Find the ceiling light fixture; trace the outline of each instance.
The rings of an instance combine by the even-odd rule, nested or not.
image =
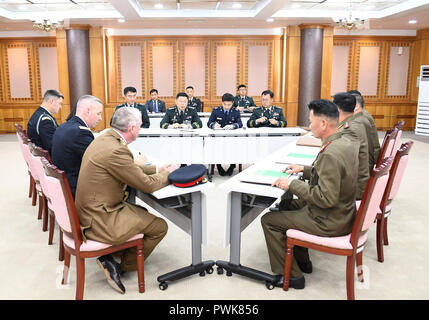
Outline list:
[[[157,3],[153,6],[157,9],[162,9],[163,8],[163,4],[159,3]]]
[[[33,20],[33,28],[37,28],[36,29],[48,32],[52,31],[56,29],[62,29],[64,26],[62,21],[56,21],[48,19],[39,19],[37,20]]]
[[[242,7],[243,6],[239,3],[233,3],[232,7],[237,9]]]
[[[122,23],[126,22],[125,21],[125,19],[121,18],[117,20],[117,22]]]
[[[353,16],[352,9],[352,3],[350,0],[350,3],[349,16],[345,18],[333,18],[337,26],[337,27],[345,29],[349,31],[355,29],[356,29],[364,25],[365,21],[364,19],[361,19]]]
[[[408,23],[411,24],[416,24],[417,22],[417,20],[409,20]]]
[[[274,21],[274,18],[267,18],[266,21],[271,23],[272,22]]]

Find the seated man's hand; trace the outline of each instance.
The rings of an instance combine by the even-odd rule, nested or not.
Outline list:
[[[220,124],[216,122],[213,127],[214,129],[218,129],[222,127],[221,126]]]
[[[254,107],[248,107],[247,109],[251,112],[255,111],[254,110]]]
[[[168,127],[174,129],[175,129],[179,128],[180,124],[176,123],[173,124]]]
[[[173,164],[169,163],[171,164],[165,164],[162,166],[158,168],[158,172],[162,172],[166,171],[170,172],[170,173],[179,168],[180,168],[180,164]]]
[[[294,164],[287,166],[285,170],[282,171],[285,172],[289,174],[303,172],[304,170],[304,166],[300,165],[297,165]]]
[[[287,178],[278,178],[272,185],[272,186],[277,187],[284,190],[288,190],[289,188],[289,179]]]
[[[270,118],[269,121],[272,125],[276,125],[277,126],[278,125],[278,121],[272,118]]]
[[[239,110],[241,112],[245,111],[244,110],[244,107],[240,107],[238,106],[236,107],[238,111]]]
[[[226,130],[230,130],[234,129],[234,126],[230,124],[231,125],[228,125],[224,126],[225,131]]]
[[[144,166],[147,161],[147,157],[144,155],[139,155],[135,157],[134,162],[136,164],[140,166]]]
[[[262,123],[266,121],[267,119],[265,116],[264,117],[258,118],[256,121],[256,123]]]

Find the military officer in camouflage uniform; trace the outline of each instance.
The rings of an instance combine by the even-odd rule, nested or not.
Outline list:
[[[258,107],[254,108],[253,112],[248,121],[247,122],[247,127],[251,128],[256,127],[287,127],[287,122],[283,114],[282,108],[277,107],[272,105],[274,93],[270,90],[262,91],[262,107]]]
[[[193,107],[198,112],[202,112],[202,104],[199,98],[195,97],[194,96],[194,89],[192,86],[188,86],[185,90],[189,100],[188,101],[188,107]]]
[[[374,120],[370,113],[364,108],[364,101],[359,91],[355,90],[352,90],[347,92],[355,96],[356,100],[356,104],[354,113],[361,116],[356,117],[356,120],[362,122],[365,126],[366,131],[367,135],[368,145],[369,169],[369,175],[377,161],[380,151],[380,144],[377,131],[377,128]]]
[[[238,86],[238,89],[239,95],[238,95],[234,97],[234,101],[233,108],[237,108],[240,112],[244,112],[249,113],[253,112],[254,108],[256,106],[254,102],[252,97],[246,95],[247,93],[247,87],[243,84],[242,84]]]
[[[123,93],[124,91],[124,96],[126,101],[125,103],[117,106],[115,110],[115,111],[122,107],[127,106],[136,108],[141,112],[142,122],[141,128],[149,128],[150,126],[150,120],[145,106],[136,102],[137,92],[136,88],[132,87],[125,87]],[[110,121],[110,126],[112,123],[113,115]]]
[[[334,95],[333,102],[339,107],[339,122],[338,131],[344,136],[351,140],[358,142],[359,146],[359,155],[358,153],[359,160],[358,190],[356,199],[361,199],[365,190],[370,175],[369,170],[368,145],[365,127],[361,122],[356,120],[358,115],[354,115],[354,111],[356,100],[354,96],[348,93],[342,92]]]
[[[191,128],[196,129],[202,127],[202,122],[199,117],[195,108],[188,106],[188,97],[186,93],[182,92],[177,94],[176,99],[176,105],[168,109],[167,110],[159,126],[164,129],[171,128]]]
[[[55,118],[52,115],[57,113],[61,108],[64,98],[62,94],[56,90],[47,90],[44,95],[42,103],[36,111],[32,115],[27,125],[27,133],[30,140],[38,146],[46,150],[51,154],[53,136],[58,125]]]
[[[314,136],[321,139],[323,144],[317,157],[311,166],[290,165],[287,169],[288,174],[302,172],[305,179],[309,179],[309,183],[297,179],[291,181],[287,178],[280,178],[272,185],[295,194],[299,199],[290,198],[281,202],[279,212],[268,212],[261,218],[261,222],[265,237],[272,271],[276,274],[276,286],[282,287],[286,247],[286,230],[295,229],[319,236],[342,236],[351,232],[356,211],[355,199],[357,186],[358,164],[358,145],[337,132],[338,120],[339,113],[336,105],[330,101],[322,99],[310,102],[310,127]],[[305,288],[305,279],[302,272],[309,273],[313,271],[307,248],[295,246],[290,277],[290,287],[300,289]]]

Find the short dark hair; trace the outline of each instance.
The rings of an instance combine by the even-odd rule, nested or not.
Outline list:
[[[224,93],[226,94],[223,94],[222,98],[222,102],[229,101],[234,101],[234,97],[233,95],[229,93]]]
[[[187,86],[185,89],[185,90],[190,89],[194,90],[194,87],[192,86]]]
[[[266,90],[262,92],[261,96],[269,94],[272,99],[274,97],[274,93],[270,90]]]
[[[320,100],[315,100],[311,101],[308,105],[309,110],[312,111],[315,116],[324,116],[336,121],[338,121],[339,117],[339,113],[338,108],[332,101],[325,99],[318,99]]]
[[[243,87],[246,88],[247,88],[247,86],[243,84],[240,84],[237,89],[239,90],[239,89]]]
[[[125,87],[123,91],[124,95],[125,95],[129,92],[136,93],[137,91],[135,87],[127,86],[129,87]]]
[[[156,89],[151,89],[150,92],[151,95],[154,91],[155,92],[158,94],[158,90]]]
[[[178,99],[180,97],[187,97],[185,98],[189,99],[188,95],[184,92],[180,92],[176,95],[176,99]]]
[[[57,99],[61,98],[64,99],[64,97],[59,91],[52,89],[45,91],[43,98],[43,101],[48,101],[49,99],[53,99],[53,98]]]
[[[356,99],[355,96],[349,93],[345,92],[341,92],[336,94],[335,94],[333,98],[333,102],[344,112],[349,113],[353,113],[355,108],[356,103]]]
[[[351,90],[347,92],[355,96],[356,100],[356,103],[359,103],[362,108],[364,108],[364,100],[361,93],[359,91],[355,90]]]

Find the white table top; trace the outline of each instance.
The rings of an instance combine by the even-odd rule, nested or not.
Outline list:
[[[194,136],[198,136],[202,137],[213,136],[270,136],[295,135],[300,135],[307,132],[299,127],[273,128],[269,128],[265,127],[259,128],[243,128],[232,130],[216,130],[204,127],[199,129],[172,129],[150,128],[141,128],[139,133],[139,137],[175,136],[185,137]]]

